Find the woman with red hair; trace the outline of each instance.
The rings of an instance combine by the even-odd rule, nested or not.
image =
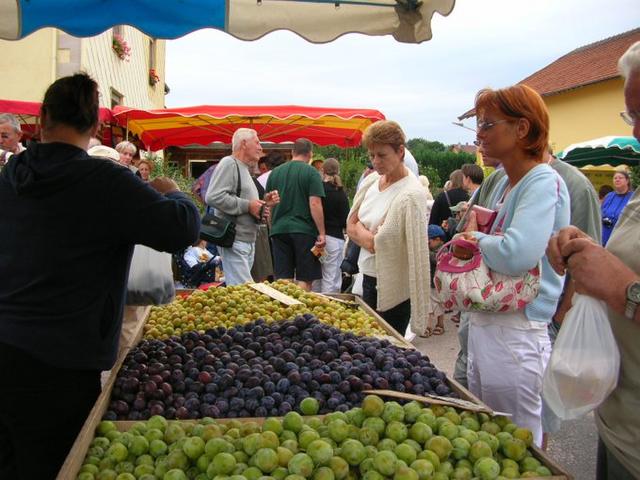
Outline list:
[[[542,377],[552,349],[546,328],[554,313],[563,285],[562,278],[551,269],[545,254],[546,245],[554,232],[568,225],[570,212],[568,192],[562,179],[543,160],[548,142],[549,121],[547,109],[539,95],[528,86],[518,85],[499,90],[483,89],[476,95],[477,138],[484,155],[501,159],[506,175],[496,186],[488,201],[488,207],[499,212],[489,235],[473,231],[464,235],[477,242],[487,265],[494,271],[520,277],[540,263],[542,267],[539,294],[535,300],[516,312],[502,313],[470,313],[468,375],[469,389],[494,409],[512,414],[514,422],[531,430],[538,446],[542,439],[541,415],[542,403],[541,395]]]

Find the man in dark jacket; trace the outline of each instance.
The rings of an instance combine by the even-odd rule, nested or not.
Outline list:
[[[143,244],[158,250],[172,252],[194,243],[199,234],[199,217],[197,208],[172,180],[163,177],[147,185],[126,168],[106,159],[90,157],[85,150],[98,125],[98,85],[84,73],[57,80],[46,92],[41,111],[42,142],[11,158],[0,174],[0,204],[2,208],[0,227],[0,402],[0,479],[53,479],[100,391],[100,371],[111,369],[116,358],[130,261],[135,244]]]

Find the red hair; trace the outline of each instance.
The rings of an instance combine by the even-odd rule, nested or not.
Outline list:
[[[549,128],[549,116],[547,108],[540,95],[533,89],[525,85],[515,85],[507,88],[497,90],[487,89],[480,90],[476,96],[475,103],[475,109],[478,116],[489,110],[495,110],[509,119],[516,120],[523,118],[527,119],[530,125],[528,135],[522,140],[522,147],[528,155],[541,159],[548,146]]]

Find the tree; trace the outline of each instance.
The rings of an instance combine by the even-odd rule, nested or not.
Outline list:
[[[426,139],[420,138],[415,138],[407,141],[407,146],[412,153],[414,150],[423,149],[439,152],[444,152],[448,149],[444,144],[438,141],[430,141]]]

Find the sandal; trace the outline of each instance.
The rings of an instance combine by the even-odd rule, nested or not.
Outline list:
[[[432,334],[435,335],[441,335],[445,333],[445,330],[443,326],[437,325],[433,328]]]
[[[458,315],[452,315],[450,318],[450,319],[454,324],[459,325],[460,321],[460,314],[456,314]]]
[[[429,338],[433,333],[432,328],[430,327],[426,327],[425,333],[418,335],[422,338]]]

